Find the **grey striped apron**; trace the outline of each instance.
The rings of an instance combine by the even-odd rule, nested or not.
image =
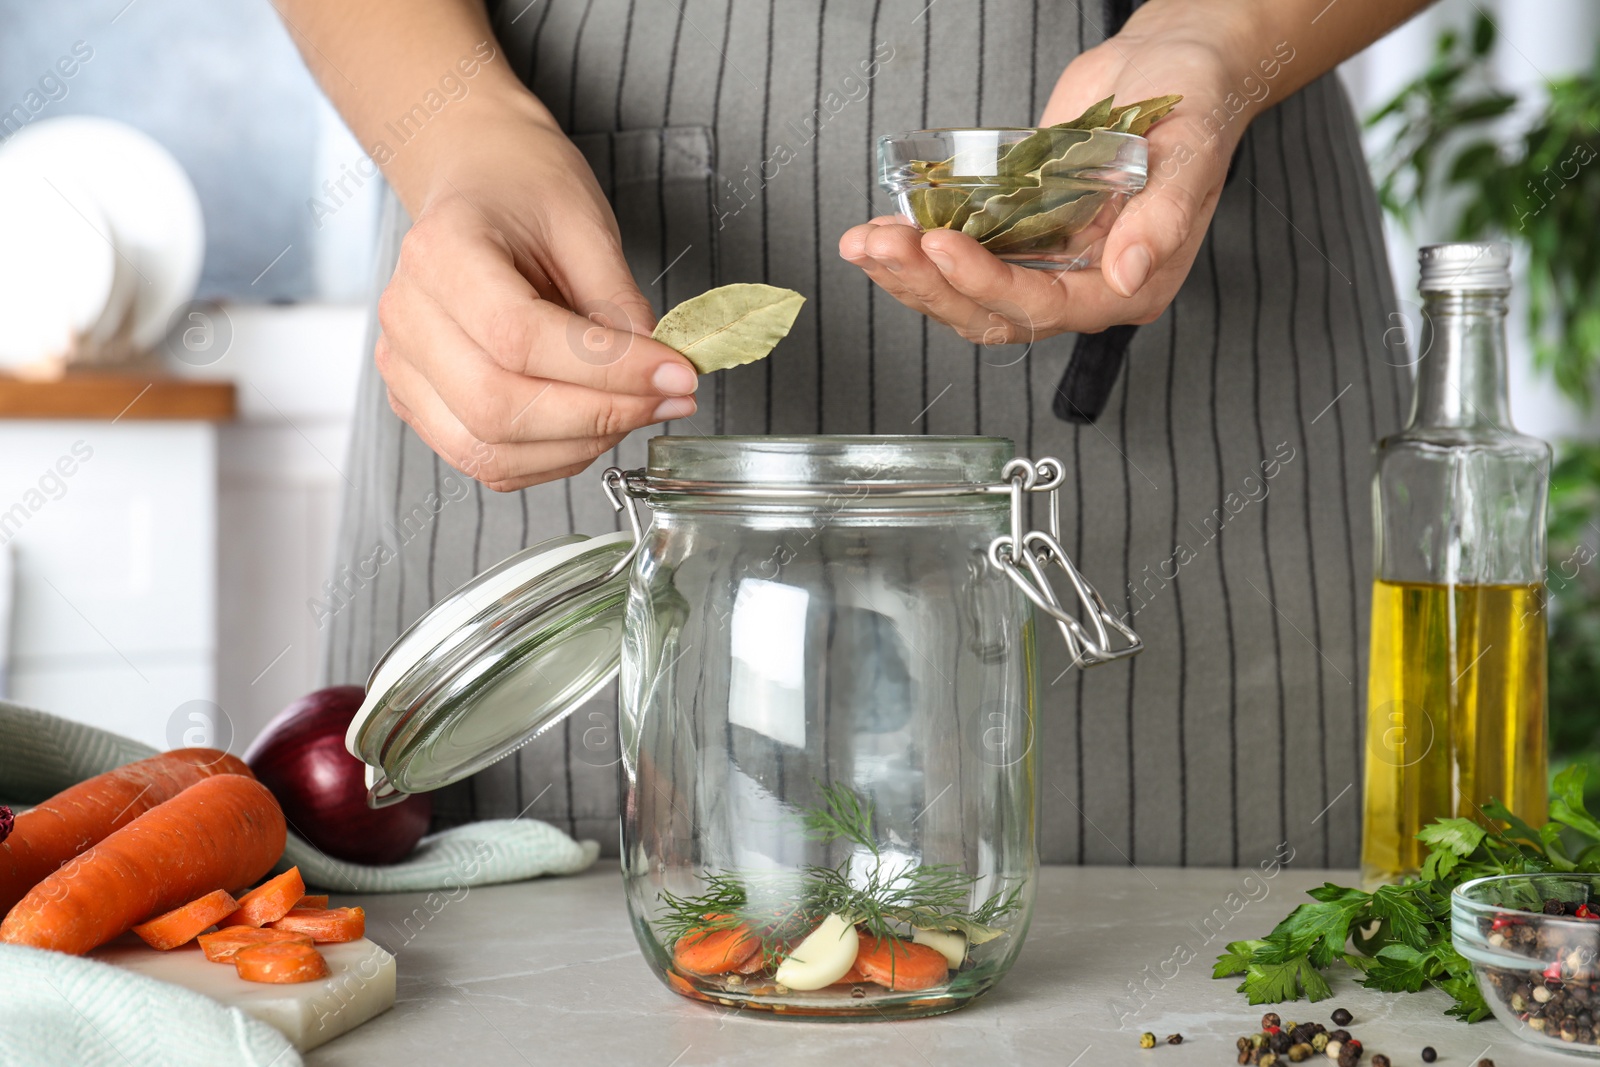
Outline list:
[[[665,426],[665,433],[985,433],[1014,437],[1022,454],[1060,456],[1073,476],[1065,495],[1068,550],[1113,604],[1121,599],[1148,646],[1138,659],[1071,673],[1057,641],[1041,641],[1042,855],[1047,862],[1226,865],[1259,862],[1287,840],[1307,864],[1356,864],[1370,552],[1369,442],[1399,427],[1408,377],[1382,343],[1393,305],[1377,210],[1347,99],[1329,75],[1255,121],[1190,277],[1168,312],[1136,334],[1103,416],[1083,426],[1051,414],[1073,337],[985,350],[895,303],[835,253],[840,232],[891,207],[874,182],[873,135],[924,126],[1033,124],[1066,61],[1101,38],[1093,11],[1030,0],[873,0],[509,0],[493,13],[504,56],[566,126],[614,202],[633,273],[658,310],[719,283],[760,280],[802,291],[810,300],[777,357],[707,379],[697,416]],[[393,417],[370,362],[361,389],[337,565],[359,574],[326,623],[328,680],[359,683],[391,639],[441,595],[518,548],[554,535],[618,528],[592,473],[500,496],[454,472]],[[510,758],[437,796],[440,822],[527,813],[617,847],[615,695],[610,692]],[[390,202],[381,268],[386,279],[406,220]],[[608,462],[639,467],[652,427],[627,438]]]

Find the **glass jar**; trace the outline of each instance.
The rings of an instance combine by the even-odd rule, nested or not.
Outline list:
[[[374,800],[459,777],[549,725],[620,656],[622,864],[631,919],[645,958],[670,988],[690,998],[799,1016],[904,1017],[951,1011],[993,986],[1017,957],[1034,901],[1037,719],[1033,603],[1053,622],[1081,666],[1133,654],[1140,644],[1071,565],[1060,547],[1053,493],[1065,476],[1060,462],[1017,460],[1007,439],[963,437],[654,438],[646,470],[606,472],[606,489],[630,517],[634,538],[569,539],[488,573],[482,586],[460,590],[421,621],[380,663],[365,712],[350,729],[351,750],[371,763]],[[1050,531],[1025,529],[1026,494],[1049,495]],[[1046,568],[1054,562],[1068,578],[1070,609],[1052,592]],[[583,564],[606,572],[580,574],[563,590],[550,585],[569,566]],[[650,507],[648,528],[638,520],[637,500]],[[545,721],[517,716],[518,700]]]

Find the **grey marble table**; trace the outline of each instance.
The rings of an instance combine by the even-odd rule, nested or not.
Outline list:
[[[782,1020],[702,1006],[672,994],[649,972],[635,945],[614,861],[604,860],[587,875],[473,889],[453,902],[418,894],[372,895],[356,901],[368,909],[368,935],[399,956],[398,1002],[392,1011],[306,1055],[311,1067],[433,1064],[508,1065],[530,1064],[779,1067],[790,1064],[975,1065],[1018,1063],[1087,1067],[1233,1064],[1235,1037],[1258,1027],[1262,1009],[1251,1009],[1230,981],[1210,978],[1211,964],[1225,942],[1262,934],[1325,878],[1351,884],[1351,873],[1284,869],[1270,880],[1252,870],[1045,868],[1033,925],[1018,963],[994,991],[961,1011],[926,1020],[838,1024]],[[1340,1005],[1356,1016],[1350,1027],[1371,1053],[1388,1053],[1396,1067],[1420,1064],[1420,1048],[1431,1043],[1444,1067],[1468,1067],[1487,1054],[1500,1067],[1585,1062],[1527,1046],[1492,1020],[1469,1026],[1442,1016],[1443,994],[1387,995],[1361,989],[1348,972],[1333,977],[1333,1000],[1276,1007],[1287,1019],[1324,1021]],[[1137,1047],[1144,1030],[1185,1035],[1182,1046]]]

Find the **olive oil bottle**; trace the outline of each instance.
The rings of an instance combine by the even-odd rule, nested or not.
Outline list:
[[[1483,806],[1495,799],[1536,826],[1545,820],[1547,800],[1546,711],[1545,517],[1550,451],[1545,442],[1516,433],[1508,414],[1503,321],[1509,286],[1509,247],[1498,244],[1448,244],[1421,249],[1423,317],[1412,418],[1404,431],[1378,442],[1373,494],[1376,560],[1369,668],[1362,876],[1371,885],[1416,873],[1427,851],[1414,835],[1434,819],[1456,815],[1489,822]]]

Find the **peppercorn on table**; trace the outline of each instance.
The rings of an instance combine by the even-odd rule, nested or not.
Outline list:
[[[1583,1062],[1525,1044],[1493,1020],[1466,1026],[1441,1014],[1449,999],[1436,991],[1402,995],[1365,991],[1343,967],[1332,972],[1333,999],[1251,1007],[1235,990],[1239,979],[1213,980],[1212,964],[1226,942],[1262,935],[1321,882],[1355,883],[1356,873],[1263,866],[1238,869],[1044,868],[1031,932],[1016,967],[993,991],[958,1012],[916,1021],[820,1023],[708,1008],[665,989],[641,958],[627,916],[620,876],[611,861],[583,875],[427,894],[363,895],[369,937],[399,957],[396,1009],[306,1055],[310,1067],[407,1063],[530,1064],[779,1067],[783,1065],[1040,1063],[1060,1067],[1224,1065],[1236,1063],[1236,1038],[1260,1030],[1263,1011],[1335,1029],[1332,1014],[1341,1007],[1354,1017],[1344,1028],[1364,1044],[1363,1065],[1381,1053],[1396,1067],[1421,1064],[1424,1045],[1437,1049],[1437,1064],[1470,1067],[1486,1056],[1499,1067]],[[1144,1032],[1157,1036],[1154,1048],[1140,1047]]]

